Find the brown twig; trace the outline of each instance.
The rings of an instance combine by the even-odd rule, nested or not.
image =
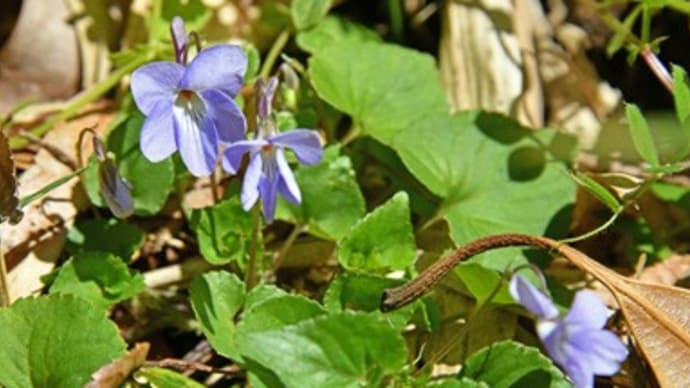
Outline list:
[[[506,247],[517,246],[531,246],[555,251],[569,259],[574,264],[584,269],[607,286],[626,288],[620,286],[620,282],[609,274],[610,270],[597,262],[588,258],[580,252],[560,242],[543,237],[520,234],[501,234],[481,238],[459,248],[434,263],[425,270],[415,279],[401,286],[385,290],[383,294],[380,308],[383,312],[397,309],[409,304],[429,291],[453,269],[457,264],[466,259],[489,250]]]
[[[214,367],[204,364],[192,361],[170,358],[154,361],[147,361],[145,365],[166,368],[172,368],[181,371],[186,371],[190,370],[211,373],[218,373],[232,376],[236,376],[244,374],[244,370],[237,365],[231,365],[224,367]]]

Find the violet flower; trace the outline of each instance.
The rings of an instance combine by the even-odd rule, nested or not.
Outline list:
[[[145,157],[153,162],[161,161],[179,149],[183,162],[194,176],[207,176],[214,170],[219,153],[219,144],[232,142],[243,139],[246,128],[244,115],[233,99],[241,88],[247,64],[247,57],[240,47],[232,45],[217,45],[201,50],[190,63],[186,65],[188,41],[179,19],[175,19],[171,28],[175,47],[177,63],[164,61],[153,62],[139,68],[132,74],[131,89],[136,104],[142,113],[147,116],[142,128],[140,143],[141,150]]]
[[[115,163],[112,158],[107,155],[105,151],[102,143],[98,137],[94,136],[93,143],[95,154],[98,161],[98,173],[99,191],[105,203],[115,216],[122,219],[126,218],[133,214],[134,210],[133,199],[131,193],[132,187],[118,172]]]
[[[244,178],[241,195],[241,201],[244,209],[248,211],[256,202],[260,196],[262,200],[262,212],[267,223],[271,224],[274,218],[278,192],[291,203],[297,204],[301,203],[301,193],[285,157],[284,149],[291,149],[295,154],[299,162],[306,165],[312,165],[317,163],[321,160],[323,152],[319,137],[315,132],[307,129],[296,129],[281,133],[277,132],[275,121],[271,113],[271,106],[277,85],[277,80],[274,76],[266,84],[259,82],[259,98],[257,103],[258,119],[258,128],[256,138],[252,140],[239,141],[230,145],[226,150],[222,161],[224,169],[233,174],[237,173],[245,153],[250,153],[249,162]]]
[[[537,317],[536,330],[548,353],[553,360],[564,369],[577,388],[593,387],[595,375],[611,376],[620,369],[620,364],[627,358],[628,352],[626,347],[614,333],[604,329],[608,316],[608,309],[593,292],[586,290],[577,292],[570,310],[564,317],[559,317],[558,310],[551,300],[533,285],[517,274],[511,280],[509,289],[511,294],[516,300]]]

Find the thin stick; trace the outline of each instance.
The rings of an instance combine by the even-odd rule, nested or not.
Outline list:
[[[192,361],[171,358],[167,358],[156,361],[147,361],[146,365],[164,368],[172,368],[183,371],[190,370],[199,371],[209,373],[219,373],[227,375],[237,375],[242,373],[243,371],[238,365],[232,365],[219,368]]]
[[[10,305],[10,300],[9,287],[7,279],[7,272],[4,254],[4,251],[2,247],[1,238],[0,240],[0,307],[6,307]]]

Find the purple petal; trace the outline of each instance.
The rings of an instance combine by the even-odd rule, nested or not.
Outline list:
[[[514,275],[510,281],[509,290],[514,299],[522,305],[529,311],[540,318],[552,319],[557,317],[559,315],[556,307],[550,299],[539,290],[520,275]]]
[[[242,86],[244,76],[247,64],[247,58],[245,53],[239,46],[231,45],[215,45],[201,51],[192,61],[187,67],[183,76],[178,85],[180,89],[184,89],[193,90],[198,92],[210,89],[219,89],[231,96],[235,96]]]
[[[576,293],[573,303],[569,311],[564,320],[570,327],[576,327],[580,330],[585,329],[601,329],[605,325],[609,315],[609,310],[594,292],[587,290],[581,290]]]
[[[296,204],[301,203],[301,194],[293,173],[286,160],[282,149],[276,149],[276,161],[279,173],[277,189],[280,194],[290,202]]]
[[[133,214],[134,209],[133,200],[131,194],[131,186],[120,176],[112,159],[106,157],[99,165],[98,171],[99,181],[99,189],[102,197],[107,205],[116,217],[123,219]]]
[[[184,22],[182,18],[176,15],[171,22],[171,29],[170,29],[176,56],[177,63],[182,64],[186,63],[186,57],[189,40],[186,32]]]
[[[202,92],[201,94],[206,106],[208,114],[214,122],[220,142],[231,143],[239,141],[245,138],[246,122],[244,115],[241,110],[233,100],[227,94],[215,89],[209,89]]]
[[[194,95],[188,98],[179,97],[173,107],[173,111],[175,134],[175,140],[183,161],[192,174],[198,177],[210,175],[215,167],[219,152],[217,135],[214,124],[207,115],[203,101],[198,96]]]
[[[271,109],[274,97],[275,92],[278,84],[278,80],[275,76],[270,78],[266,83],[260,80],[258,81],[259,97],[257,107],[257,112],[259,117],[264,119],[269,117],[271,113]]]
[[[592,373],[599,375],[609,376],[615,374],[620,368],[620,364],[628,357],[628,351],[626,347],[616,335],[607,330],[587,330],[574,333],[569,340],[574,346],[579,348],[580,353],[586,354],[592,369]]]
[[[292,149],[300,162],[301,163],[307,165],[312,165],[318,163],[322,159],[323,151],[318,135],[313,131],[305,129],[298,129],[284,132],[270,138],[269,141],[274,144]]]
[[[262,159],[260,153],[254,153],[251,157],[249,164],[245,173],[241,195],[241,202],[244,210],[249,211],[256,202],[259,195],[259,183],[261,179],[262,171]]]
[[[565,363],[561,365],[564,369],[576,388],[592,388],[594,385],[594,374],[591,368],[585,357],[580,357],[576,354],[573,354]]]
[[[151,112],[145,120],[141,131],[140,144],[140,148],[145,157],[150,161],[155,163],[167,158],[177,149],[175,138],[172,110],[172,104],[162,100]]]
[[[268,143],[263,140],[246,140],[236,142],[227,147],[223,154],[222,165],[225,170],[232,174],[236,174],[240,167],[243,155],[249,152],[254,152],[259,150],[260,148]]]
[[[564,368],[566,373],[575,384],[576,387],[591,387],[593,383],[593,374],[588,354],[581,349],[573,342],[567,327],[561,321],[557,322],[542,320],[538,322],[538,331],[548,353],[555,363]],[[554,325],[547,336],[541,336],[543,331],[541,325]]]
[[[277,197],[277,189],[278,177],[274,175],[272,176],[265,174],[261,179],[259,183],[259,189],[262,201],[262,210],[266,224],[271,224],[274,219]]]
[[[185,71],[184,67],[174,62],[164,62],[154,62],[140,67],[133,72],[130,88],[135,102],[140,111],[147,116],[150,114],[157,104],[163,101],[170,103],[174,100],[174,93],[177,85]]]

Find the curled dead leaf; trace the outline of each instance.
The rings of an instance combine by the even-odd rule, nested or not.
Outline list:
[[[0,129],[0,223],[7,221],[13,224],[18,223],[22,217],[22,213],[19,204],[19,198],[17,192],[17,185],[15,167],[8,139]]]
[[[124,382],[127,377],[144,364],[150,348],[149,342],[141,342],[135,344],[134,348],[121,357],[102,367],[92,375],[92,380],[84,388],[117,388]]]

